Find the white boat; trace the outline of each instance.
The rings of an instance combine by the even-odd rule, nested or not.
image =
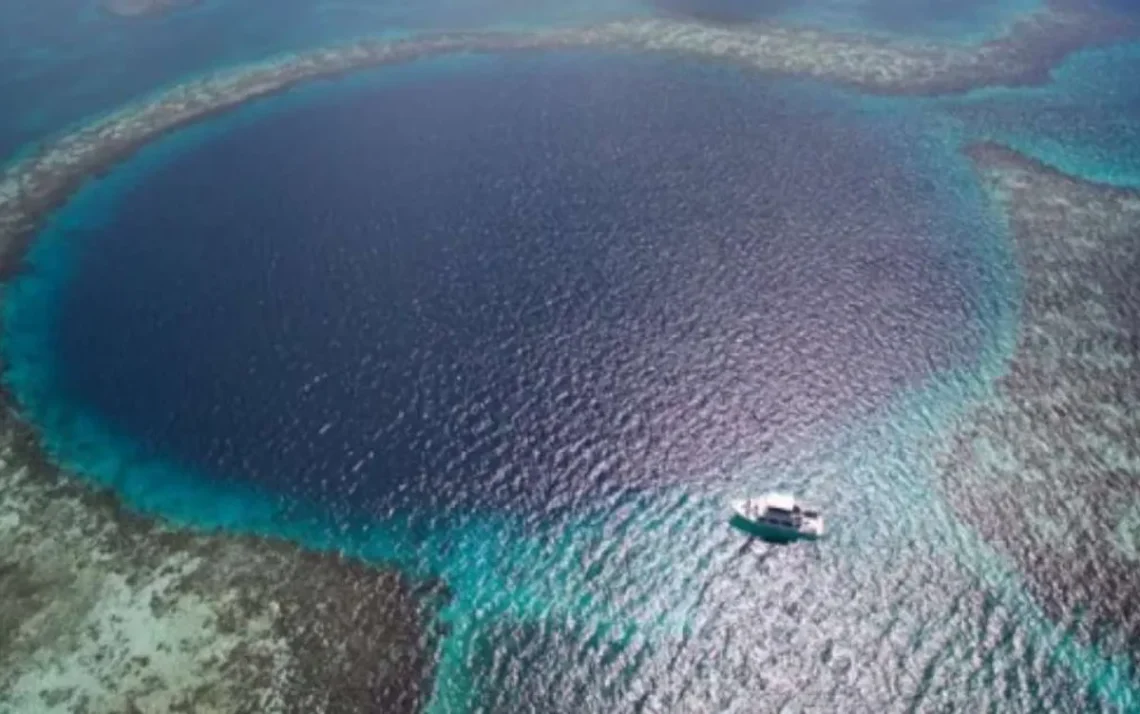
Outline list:
[[[818,510],[799,504],[793,496],[777,493],[771,493],[760,497],[738,500],[732,503],[734,518],[759,535],[779,540],[816,539],[824,535],[824,521]]]

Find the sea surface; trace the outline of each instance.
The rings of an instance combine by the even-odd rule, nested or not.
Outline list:
[[[977,296],[993,279],[978,258],[982,211],[932,180],[933,169],[907,157],[888,129],[906,122],[848,119],[842,105],[747,81],[737,73],[649,58],[549,55],[388,70],[348,88],[234,120],[189,147],[184,136],[118,168],[57,216],[57,238],[42,242],[31,267],[55,308],[55,320],[15,318],[46,330],[46,350],[58,357],[57,396],[105,418],[113,429],[139,439],[146,455],[168,455],[224,478],[272,487],[308,501],[351,502],[365,511],[487,509],[542,514],[614,492],[704,479],[769,448],[823,434],[941,370],[970,364],[984,339]]]
[[[132,507],[189,526],[279,536],[445,579],[452,593],[430,709],[437,712],[1126,711],[1140,704],[1135,665],[1106,657],[1040,611],[1014,564],[986,544],[946,499],[929,443],[982,393],[1010,356],[1019,285],[1005,222],[985,199],[960,148],[971,139],[997,138],[1079,175],[1129,186],[1139,182],[1132,45],[1074,57],[1044,89],[990,90],[948,99],[884,99],[673,58],[594,52],[451,58],[376,70],[258,102],[163,138],[86,185],[48,221],[3,297],[5,384],[55,460],[114,490]],[[8,49],[0,97],[20,109],[3,118],[0,146],[12,155],[88,116],[183,76],[375,30],[393,34],[457,26],[566,23],[659,12],[705,15],[738,12],[737,3],[483,8],[371,3],[286,3],[272,14],[252,3],[211,0],[186,13],[126,25],[93,11],[53,24],[46,2]],[[892,12],[895,3],[772,6],[763,17],[964,42],[996,32],[1021,4]],[[788,489],[824,505],[834,531],[823,543],[781,547],[744,538],[724,522],[726,499],[769,489]],[[99,80],[77,70],[92,61],[105,70]]]

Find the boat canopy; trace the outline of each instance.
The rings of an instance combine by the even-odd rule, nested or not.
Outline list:
[[[766,497],[766,504],[768,508],[787,511],[793,511],[796,505],[794,497],[784,494],[771,494]]]

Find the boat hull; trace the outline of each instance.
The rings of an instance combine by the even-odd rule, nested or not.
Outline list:
[[[779,528],[751,520],[735,514],[732,519],[732,524],[739,529],[767,541],[784,543],[802,540],[817,540],[820,536],[819,534]]]
[[[771,542],[789,542],[801,540],[818,540],[823,534],[823,523],[819,523],[818,530],[803,530],[792,528],[786,528],[762,521],[757,520],[745,514],[745,502],[733,503],[733,515],[731,521],[732,525],[745,532]]]

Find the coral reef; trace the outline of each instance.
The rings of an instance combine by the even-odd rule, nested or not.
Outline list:
[[[1054,8],[1024,18],[1005,38],[974,47],[922,46],[881,41],[855,35],[837,35],[809,29],[759,25],[736,29],[667,20],[620,21],[596,26],[527,33],[474,32],[436,35],[397,41],[367,39],[245,66],[173,87],[144,102],[119,111],[45,146],[38,155],[9,168],[0,182],[0,255],[19,245],[18,236],[28,236],[39,216],[63,200],[77,183],[130,153],[133,149],[167,131],[300,83],[359,69],[460,52],[497,52],[593,48],[672,53],[733,63],[750,69],[850,84],[866,91],[886,93],[933,93],[959,91],[986,85],[1040,82],[1067,53],[1090,44],[1122,39],[1137,31],[1133,23],[1110,13]],[[0,268],[11,269],[14,259],[0,260]]]
[[[1140,576],[1129,537],[1140,496],[1140,293],[1135,276],[1140,265],[1140,193],[1082,182],[995,144],[980,144],[968,151],[1008,216],[1023,280],[1015,352],[1006,374],[994,385],[993,394],[968,415],[943,462],[945,485],[964,515],[1026,571],[1039,601],[1059,620],[1080,612],[1082,620],[1068,625],[1098,639],[1123,630],[1133,652],[1140,643]]]
[[[43,462],[33,438],[9,415],[0,428],[0,709],[49,712],[411,711],[419,704],[418,683],[430,672],[431,614],[408,584],[391,572],[254,538],[177,533],[121,511],[112,496],[94,494]],[[1021,342],[1011,371],[962,437],[947,469],[950,490],[974,482],[954,470],[970,463],[992,475],[984,489],[959,494],[965,510],[1046,584],[1056,581],[1058,596],[1124,612],[1135,623],[1137,579],[1124,546],[1102,559],[1105,527],[1131,532],[1117,510],[1138,473],[1135,313],[1124,313],[1127,269],[1137,267],[1135,240],[1140,201],[1130,194],[1084,185],[990,145],[972,153],[1009,208],[1027,281]],[[50,142],[0,176],[0,271],[14,271],[40,220],[81,183],[165,132],[304,82],[365,68],[451,53],[587,48],[663,52],[732,63],[752,70],[816,78],[883,93],[938,93],[989,85],[1040,82],[1060,59],[1081,46],[1120,39],[1135,31],[1131,24],[1099,12],[1055,6],[1023,20],[1002,39],[974,47],[931,47],[768,25],[730,28],[667,20],[641,20],[531,33],[459,33],[396,41],[365,40],[244,67],[182,84]],[[1095,529],[1072,531],[1076,545],[1040,561],[1018,549],[1018,535],[1033,523],[992,522],[990,500],[1027,492],[1040,494],[1042,509],[1079,486],[1097,520]],[[171,2],[112,2],[120,14],[138,14]],[[1097,605],[1089,592],[1115,592],[1103,580],[1126,583],[1106,605]],[[1067,434],[1063,455],[1057,454],[1056,434]],[[1031,549],[1046,553],[1065,537]]]
[[[812,29],[765,24],[730,27],[669,20],[650,20],[613,23],[581,31],[584,42],[649,51],[670,52],[731,62],[751,69],[829,81],[872,93],[931,95],[962,92],[988,85],[1034,85],[1048,80],[1050,71],[1072,52],[1089,46],[1122,40],[1137,33],[1134,21],[1110,13],[1054,7],[1022,18],[1004,37],[975,46],[936,45],[878,39],[855,34],[841,34]]]
[[[92,492],[43,462],[23,427],[8,418],[0,427],[0,663],[0,712],[119,714],[134,712],[415,712],[429,693],[434,643],[432,620],[445,594],[439,585],[414,585],[397,574],[331,555],[304,552],[295,546],[257,538],[177,532],[121,511],[114,496]]]

